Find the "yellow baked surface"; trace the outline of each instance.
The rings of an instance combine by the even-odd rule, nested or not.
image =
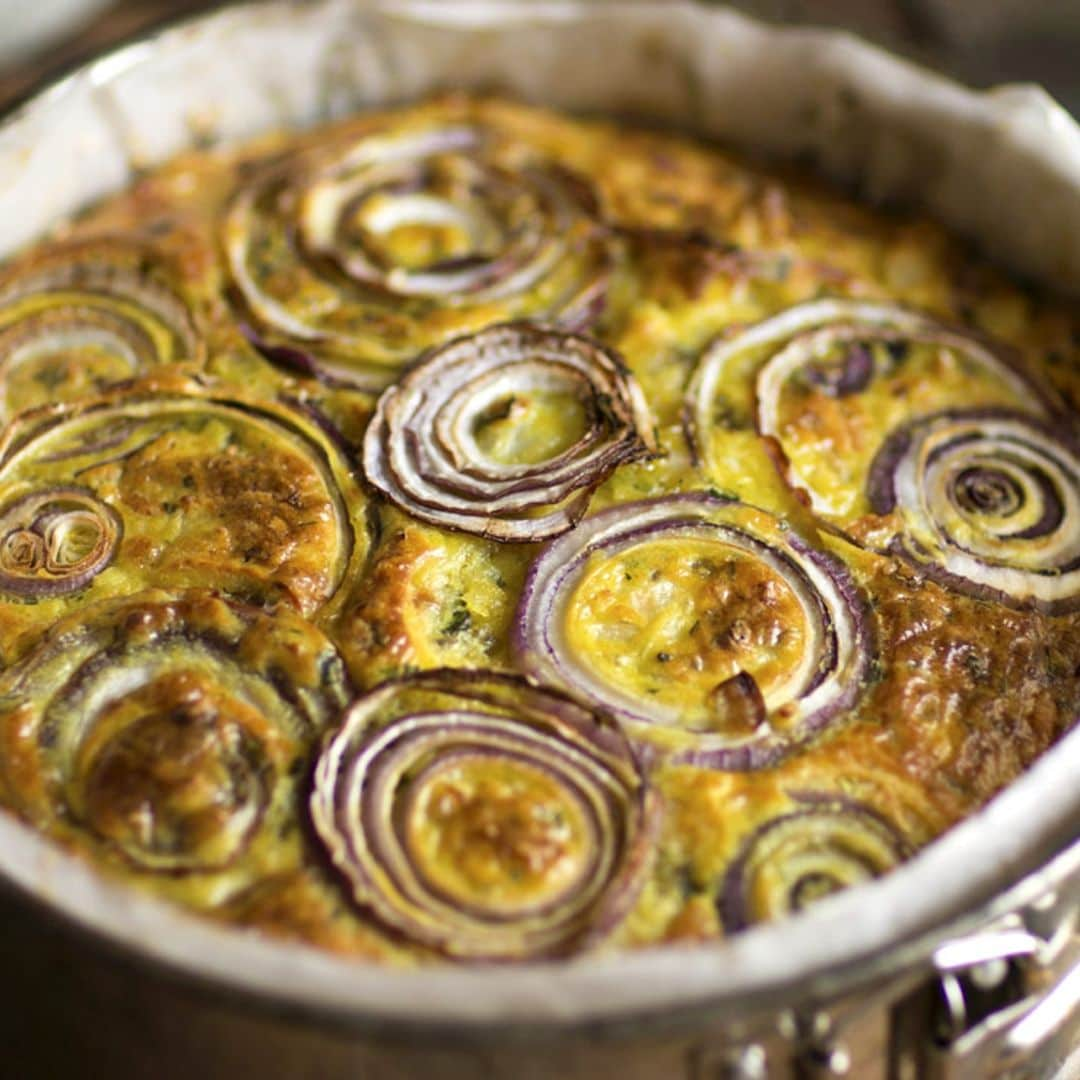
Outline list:
[[[152,172],[0,268],[0,794],[11,811],[113,875],[220,920],[387,963],[515,959],[721,937],[887,871],[1006,786],[1080,714],[1080,323],[1072,308],[1010,280],[929,220],[867,208],[848,196],[675,135],[568,117],[501,100],[453,96],[227,152],[196,151]]]

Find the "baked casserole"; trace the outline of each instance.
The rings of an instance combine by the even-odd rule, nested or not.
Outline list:
[[[887,871],[982,805],[1063,734],[1080,709],[1080,327],[1072,308],[1009,279],[927,219],[863,206],[844,194],[676,135],[563,116],[499,99],[450,96],[232,150],[189,152],[70,222],[0,270],[0,661],[0,795],[11,811],[107,872],[216,919],[386,963],[514,960],[718,937],[785,915]]]

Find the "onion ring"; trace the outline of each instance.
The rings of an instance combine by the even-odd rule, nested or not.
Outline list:
[[[1064,432],[1016,412],[954,411],[917,421],[895,432],[878,453],[868,483],[870,503],[879,514],[899,513],[902,531],[890,548],[949,587],[1015,606],[1033,606],[1046,611],[1065,611],[1080,605],[1080,449]]]
[[[717,907],[726,933],[733,934],[760,922],[771,921],[793,914],[835,892],[878,877],[909,857],[910,847],[892,823],[876,810],[849,797],[821,792],[800,792],[790,794],[798,808],[764,822],[747,838],[724,876]]]
[[[362,137],[347,143],[322,146],[269,168],[235,194],[224,223],[224,247],[233,282],[258,326],[261,351],[272,360],[278,355],[328,381],[368,390],[421,350],[501,318],[541,318],[571,330],[585,327],[603,301],[611,262],[606,236],[598,221],[596,198],[583,180],[543,160],[522,161],[518,153],[478,127],[458,126]],[[273,347],[292,346],[292,353],[275,354]]]
[[[533,678],[564,689],[614,714],[636,736],[674,750],[675,761],[737,771],[767,767],[807,741],[857,702],[869,673],[872,640],[868,610],[845,568],[831,556],[813,548],[773,516],[746,504],[695,492],[622,505],[597,514],[546,548],[529,572],[516,617],[515,648],[520,666]]]
[[[327,638],[287,609],[271,614],[197,591],[173,595],[154,591],[91,606],[56,624],[39,644],[0,678],[0,727],[9,751],[0,762],[0,779],[12,805],[37,826],[61,838],[87,835],[141,871],[159,874],[217,874],[245,860],[266,821],[279,828],[293,819],[297,789],[319,735],[337,716],[350,695],[344,666]]]
[[[4,416],[46,403],[80,397],[143,373],[158,364],[202,364],[205,349],[188,306],[177,293],[151,251],[123,239],[104,237],[63,245],[13,265],[0,276],[0,375],[5,389],[0,403]]]
[[[406,937],[462,960],[503,960],[559,955],[586,948],[615,931],[632,905],[647,865],[657,811],[652,793],[617,728],[567,698],[514,677],[486,672],[442,669],[387,682],[353,703],[340,730],[328,741],[317,765],[311,807],[315,828],[359,904]]]
[[[123,532],[122,521],[117,513],[87,490],[75,488],[56,488],[29,494],[0,509],[0,591],[14,597],[27,600],[78,592],[111,563]]]
[[[593,489],[618,465],[638,458],[654,450],[648,409],[637,385],[618,357],[586,338],[520,324],[505,324],[453,342],[436,350],[381,396],[364,440],[363,467],[368,482],[413,516],[433,524],[502,541],[536,541],[553,537],[573,527],[585,512]],[[572,444],[534,463],[504,463],[487,454],[477,441],[476,429],[493,410],[512,408],[517,397],[559,391],[582,405],[587,427]]]

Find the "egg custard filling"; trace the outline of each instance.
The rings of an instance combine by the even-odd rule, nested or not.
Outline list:
[[[927,219],[865,207],[796,173],[766,168],[681,136],[557,114],[496,98],[449,96],[226,150],[197,150],[142,174],[131,188],[87,210],[0,268],[0,803],[20,819],[113,877],[212,919],[387,965],[511,962],[721,937],[792,914],[891,870],[1008,785],[1080,715],[1080,320],[1066,303],[1019,286]]]

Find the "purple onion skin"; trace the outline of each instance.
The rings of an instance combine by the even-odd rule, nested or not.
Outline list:
[[[1052,532],[1059,527],[1064,519],[1065,510],[1057,490],[1047,476],[1040,470],[1033,475],[1042,492],[1044,500],[1044,510],[1039,520],[1028,528],[1012,535],[1011,539],[1018,540],[1038,539]]]
[[[241,321],[237,325],[242,335],[255,351],[274,367],[291,374],[312,379],[329,389],[352,390],[364,393],[376,393],[382,388],[366,381],[358,374],[355,379],[333,374],[324,368],[312,354],[294,345],[271,344],[263,339],[253,327]]]
[[[754,772],[771,768],[780,763],[795,747],[774,740],[748,743],[744,745],[730,748],[680,751],[671,757],[673,763],[706,770],[736,772]]]
[[[947,418],[967,421],[1018,420],[1043,432],[1075,455],[1080,456],[1080,437],[1060,420],[1038,422],[1036,418],[1010,410],[1009,409],[948,410],[912,421],[889,436],[873,460],[867,481],[867,494],[873,513],[883,516],[893,513],[897,505],[894,476],[899,463],[911,447],[912,427]],[[1047,603],[1032,597],[1020,599],[1003,590],[959,576],[941,567],[925,551],[922,559],[915,557],[908,546],[914,542],[897,536],[890,541],[882,552],[903,560],[922,576],[956,592],[1019,610],[1036,610],[1051,614],[1066,614],[1080,609],[1080,595]],[[1051,504],[1038,523],[1015,535],[1015,539],[1036,539],[1052,528],[1057,512]],[[1059,573],[1072,571],[1080,567],[1080,559],[1056,569]],[[1054,490],[1054,503],[1059,500]]]
[[[294,346],[272,345],[256,337],[253,332],[245,328],[244,335],[257,352],[273,365],[293,373],[323,381],[325,374],[309,353]]]
[[[95,494],[87,489],[60,487],[55,489],[57,499],[73,493],[90,500],[98,507],[114,528],[114,540],[106,555],[77,575],[61,577],[51,580],[47,578],[29,579],[0,570],[0,592],[6,593],[19,600],[28,601],[58,597],[80,591],[112,563],[125,533],[122,520],[113,508],[100,501]],[[18,499],[3,509],[4,516],[27,502],[41,500],[43,492],[35,491]]]
[[[881,833],[889,837],[894,850],[896,864],[906,860],[911,854],[911,848],[891,821],[874,808],[842,794],[816,791],[788,792],[789,797],[802,807],[770,819],[761,825],[744,840],[737,855],[724,874],[717,902],[718,913],[726,934],[735,934],[750,927],[755,922],[747,899],[746,874],[757,844],[773,830],[795,820],[814,815],[817,808],[836,813],[846,813],[869,822]],[[874,868],[870,868],[872,876],[878,876]]]
[[[321,371],[311,355],[305,351],[294,346],[273,345],[265,341],[250,323],[240,321],[236,324],[238,330],[251,347],[265,359],[276,367],[281,367],[290,372],[314,378],[319,378]]]
[[[645,782],[639,788],[637,802],[639,829],[633,844],[624,854],[623,864],[610,886],[601,909],[581,934],[569,943],[573,951],[587,951],[608,938],[630,913],[640,894],[649,865],[653,858],[663,819],[663,808],[660,796]]]
[[[791,532],[788,536],[789,545],[801,556],[815,563],[833,582],[853,620],[859,663],[839,695],[817,712],[801,719],[796,732],[774,733],[734,746],[679,750],[670,755],[671,763],[713,770],[742,772],[757,771],[772,767],[810,741],[836,716],[851,709],[862,694],[869,677],[875,642],[872,617],[869,606],[839,559],[828,553],[812,548]],[[530,643],[527,636],[527,614],[535,599],[542,553],[527,574],[512,630],[511,639],[514,655],[528,667],[530,655],[539,652],[551,657],[551,647],[545,642]],[[738,504],[739,500],[698,491],[626,503],[601,512],[609,516],[630,516],[635,509],[646,509],[658,502],[668,503],[676,513],[679,506],[714,508],[720,509]],[[643,723],[641,719],[609,703],[597,700],[589,695],[592,706],[608,710],[617,720]],[[664,522],[654,522],[640,531],[659,531]],[[659,752],[649,746],[644,752],[651,759]]]
[[[561,957],[588,948],[608,936],[623,921],[636,900],[654,849],[662,808],[626,738],[609,718],[588,709],[558,690],[540,686],[523,677],[490,671],[442,668],[388,680],[367,693],[376,698],[375,711],[393,701],[398,692],[440,695],[459,701],[461,708],[479,704],[495,710],[491,719],[519,717],[525,726],[550,725],[554,738],[571,733],[596,752],[628,768],[638,781],[627,805],[635,829],[602,893],[595,899],[585,923],[568,927],[567,937],[548,943],[533,953],[469,952],[457,958],[483,964],[519,961],[527,956],[537,959]],[[372,881],[356,860],[350,860],[349,871],[332,856],[348,885],[357,886],[352,875],[358,874],[369,897],[355,899],[381,923],[378,883]],[[458,955],[427,928],[416,938],[453,956]],[[570,753],[587,752],[571,737],[566,748],[557,742],[551,749],[556,761]],[[382,731],[409,720],[412,714],[407,707],[374,730]],[[405,733],[383,752],[393,755],[402,753],[402,746],[421,737]],[[342,810],[338,780],[334,778],[332,813],[340,822]],[[404,940],[413,940],[407,928],[394,919],[387,930]],[[335,831],[348,850],[355,851],[350,829],[341,826]],[[311,800],[316,826],[323,815],[315,806],[321,795],[318,787]],[[365,738],[357,731],[350,738],[354,750]],[[376,827],[365,830],[369,845],[380,832]],[[325,746],[329,748],[342,732],[329,733]],[[424,712],[439,711],[438,707],[424,705]],[[472,746],[470,755],[486,751]],[[365,821],[370,817],[370,808],[365,808]]]
[[[999,472],[991,468],[978,467],[965,470],[957,479],[958,486],[968,509],[975,512],[993,513],[1001,511],[1002,495],[1014,494],[1019,500],[1017,508],[1022,506],[1021,493],[1015,490],[1015,486]]]
[[[356,448],[325,412],[312,402],[287,394],[280,394],[277,399],[284,405],[304,415],[324,433],[352,467],[356,468],[358,457]]]
[[[806,370],[806,376],[812,384],[830,396],[840,398],[846,397],[860,392],[868,386],[874,374],[873,357],[868,347],[863,343],[855,342],[848,348],[843,365],[838,373],[826,372],[811,365]]]

